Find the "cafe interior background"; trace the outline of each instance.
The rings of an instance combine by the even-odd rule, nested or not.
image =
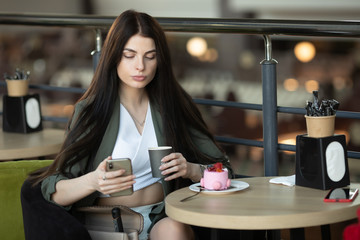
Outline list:
[[[316,1],[311,0],[293,1],[279,0],[269,1],[263,0],[249,1],[227,0],[120,0],[65,0],[61,1],[49,0],[36,0],[32,1],[20,0],[0,0],[1,13],[75,14],[94,14],[104,16],[116,16],[127,8],[146,12],[155,17],[245,18],[268,19],[323,20],[360,20],[360,1],[354,0],[340,1],[336,0]],[[232,34],[167,33],[176,77],[185,89],[195,98],[202,98],[262,104],[261,73],[260,63],[264,58],[264,40],[259,36]],[[272,36],[273,58],[277,60],[277,96],[278,106],[304,108],[307,100],[312,101],[312,90],[319,90],[320,98],[335,99],[340,102],[339,110],[350,111],[360,111],[360,39],[296,37]],[[2,74],[12,73],[18,68],[31,71],[30,83],[58,86],[88,88],[93,74],[91,53],[95,48],[95,32],[91,29],[0,25],[0,81],[4,81]],[[199,106],[209,126],[215,135],[262,140],[262,112],[231,108]],[[264,176],[262,148],[234,145],[223,145],[230,157],[233,168],[237,174],[256,176]],[[42,113],[48,116],[67,117],[71,113],[73,105],[81,95],[61,92],[40,92]],[[296,135],[306,133],[305,118],[300,115],[278,113],[279,143],[294,144]],[[336,119],[335,133],[346,134],[348,150],[360,151],[360,120]],[[280,151],[279,156],[279,175],[290,175],[295,173],[295,152]],[[349,159],[349,167],[352,181],[360,180],[360,160]],[[65,123],[44,122],[45,127],[65,128]],[[0,110],[2,106],[2,97],[6,92],[6,87],[0,87]]]

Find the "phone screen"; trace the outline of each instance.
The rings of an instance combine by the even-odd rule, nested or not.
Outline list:
[[[324,201],[329,202],[351,202],[356,197],[358,193],[358,189],[344,188],[336,188],[329,191],[329,192],[324,199]]]

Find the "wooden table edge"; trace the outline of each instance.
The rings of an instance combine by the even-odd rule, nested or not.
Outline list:
[[[33,146],[25,147],[20,150],[16,148],[2,149],[1,151],[0,158],[0,162],[3,161],[9,161],[18,159],[22,159],[27,158],[25,159],[33,158],[42,157],[56,154],[60,149],[63,143],[65,131],[61,129],[46,128],[46,129],[41,130],[45,134],[49,135],[54,134],[58,134],[60,138],[60,136],[62,136],[61,140],[57,143],[46,144],[42,146]],[[35,132],[33,133],[14,133],[12,134],[17,134],[23,136],[27,136],[27,135],[39,133],[40,132]]]
[[[328,204],[343,204],[349,206],[342,209],[333,210],[330,212],[323,211],[306,213],[302,213],[273,216],[240,216],[216,215],[216,218],[210,217],[205,213],[197,213],[195,218],[193,212],[173,206],[168,203],[168,197],[165,200],[165,210],[167,215],[175,220],[188,224],[203,227],[211,227],[223,229],[251,230],[270,229],[287,229],[308,227],[336,223],[354,219],[357,218],[356,211],[359,207],[359,204],[351,203],[325,203]],[[299,220],[299,216],[307,220]],[[242,181],[246,181],[246,179],[237,179]],[[202,217],[202,221],[197,220]],[[270,179],[269,177],[265,178],[263,179]],[[325,189],[323,193],[326,193]]]

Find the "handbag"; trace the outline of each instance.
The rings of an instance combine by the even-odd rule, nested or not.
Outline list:
[[[143,215],[139,213],[134,211],[128,207],[120,205],[114,205],[110,206],[96,206],[82,207],[76,208],[75,212],[81,213],[84,225],[88,231],[90,235],[93,240],[138,240],[138,236],[143,230],[144,224],[144,220]],[[114,220],[112,215],[112,211],[115,207],[120,209],[120,217],[124,231],[118,232],[115,231]]]

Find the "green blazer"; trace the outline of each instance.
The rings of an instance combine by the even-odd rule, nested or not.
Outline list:
[[[106,130],[90,170],[95,170],[101,161],[111,155],[117,138],[119,128],[120,108],[120,102],[117,98],[113,112]],[[228,159],[216,146],[211,140],[195,131],[192,132],[194,136],[193,140],[198,148],[204,153],[221,162],[229,169],[229,173],[231,173],[231,167]],[[45,178],[41,185],[42,193],[45,199],[56,204],[56,203],[51,200],[51,195],[56,191],[55,188],[57,182],[61,180],[68,179],[67,177],[61,174],[56,174]],[[156,135],[159,146],[165,145],[162,123],[162,118],[160,113],[156,104],[151,103],[151,111]],[[153,224],[165,216],[164,203],[162,203],[152,210],[150,217],[153,223]],[[101,194],[97,191],[74,204],[77,207],[94,205],[96,198]],[[70,171],[72,175],[76,177],[80,176],[82,169],[85,169],[88,159],[85,158],[73,166]],[[166,181],[162,180],[162,184],[165,197],[171,192],[181,185],[177,184],[175,180],[171,181]],[[76,120],[81,110],[84,106],[86,102],[82,101],[76,105],[73,119],[73,123],[71,123],[70,128]],[[199,162],[197,159],[188,160],[189,161],[201,164],[211,164],[209,163]],[[64,209],[70,210],[71,206],[68,206]],[[182,181],[179,178],[178,181]]]

